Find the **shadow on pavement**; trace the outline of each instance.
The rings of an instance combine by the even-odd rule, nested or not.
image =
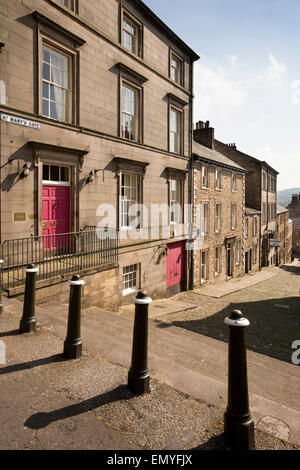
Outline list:
[[[220,434],[220,435],[212,437],[206,442],[202,444],[201,445],[191,449],[189,449],[193,451],[202,450],[226,450],[226,447],[223,440],[223,433]]]
[[[127,389],[127,385],[122,385],[108,392],[75,404],[49,412],[39,412],[29,417],[24,424],[27,427],[33,429],[41,429],[47,426],[51,423],[57,421],[76,416],[93,410],[104,405],[122,400],[130,400],[135,396]]]
[[[0,367],[0,374],[7,374],[32,368],[56,362],[60,362],[70,360],[66,358],[61,354],[57,354],[48,357],[35,360],[31,361],[12,365],[4,367]]]
[[[0,333],[0,337],[15,336],[19,335],[19,333],[20,335],[19,330],[15,329],[17,330],[13,330],[6,332],[2,332]]]
[[[160,328],[167,328],[172,325],[205,335],[226,342],[228,341],[228,328],[224,323],[224,319],[235,309],[239,309],[250,320],[250,325],[246,330],[246,340],[247,348],[253,351],[287,362],[291,363],[291,357],[293,350],[291,346],[294,340],[300,339],[300,297],[288,297],[286,298],[271,299],[251,302],[235,303],[230,304],[225,308],[214,314],[200,319],[183,321],[174,321],[169,323],[156,321]]]

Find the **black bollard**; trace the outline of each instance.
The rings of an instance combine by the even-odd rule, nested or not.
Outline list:
[[[35,306],[35,289],[36,275],[39,269],[33,264],[28,264],[25,270],[26,274],[26,280],[24,298],[23,310],[23,314],[20,323],[19,329],[19,333],[27,333],[36,331]]]
[[[226,446],[233,450],[241,449],[242,450],[255,450],[254,422],[250,414],[249,405],[246,350],[245,339],[245,329],[250,323],[242,314],[239,310],[234,310],[229,317],[225,319],[224,323],[229,326],[229,343],[228,366],[228,402],[227,409],[224,415],[224,441]]]
[[[135,307],[135,314],[133,336],[132,356],[131,367],[128,374],[128,389],[135,394],[142,394],[150,392],[150,375],[147,367],[148,359],[148,307],[152,300],[145,292],[139,291],[137,295],[134,299]]]
[[[2,273],[3,261],[4,260],[0,259],[0,314],[4,313],[3,312],[2,295]]]
[[[75,274],[69,282],[70,286],[69,308],[68,315],[68,322],[67,335],[64,344],[64,350],[63,355],[70,359],[77,359],[81,357],[82,353],[82,344],[80,331],[81,315],[81,288],[84,283],[84,281],[80,279],[79,275]]]

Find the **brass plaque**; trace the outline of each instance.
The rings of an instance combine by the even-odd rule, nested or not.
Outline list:
[[[14,212],[14,221],[26,221],[26,212]]]

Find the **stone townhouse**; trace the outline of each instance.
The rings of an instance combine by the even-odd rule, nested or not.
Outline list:
[[[260,244],[261,216],[261,212],[246,206],[245,208],[244,229],[244,256],[245,274],[252,274],[260,269]]]
[[[287,263],[291,261],[292,253],[292,222],[289,217],[289,210],[280,205],[277,204],[277,240],[279,240],[279,245],[276,249],[277,260],[277,265],[281,265]]]
[[[24,282],[23,269],[29,260],[39,266],[37,300],[55,297],[66,301],[68,293],[67,279],[76,271],[86,280],[83,292],[85,305],[96,304],[111,308],[131,300],[137,289],[143,288],[153,297],[171,295],[187,287],[189,280],[189,254],[184,251],[189,213],[183,210],[189,199],[190,181],[188,168],[192,150],[192,133],[193,64],[199,57],[140,0],[9,0],[1,2],[0,108],[1,114],[1,248],[4,261],[3,282],[10,295],[21,294]],[[160,209],[152,212],[152,208],[161,205]],[[98,229],[99,224],[109,227]]]
[[[293,255],[300,255],[300,218],[293,218],[292,221],[292,251]]]
[[[193,286],[197,287],[209,283],[216,283],[243,275],[245,270],[244,241],[244,212],[245,170],[237,164],[215,150],[214,145],[214,134],[212,130],[204,145],[200,144],[201,123],[197,123],[194,133],[193,154],[193,188],[194,200],[193,227],[195,236],[194,247],[194,271]]]
[[[260,266],[263,267],[275,264],[276,260],[275,248],[270,241],[272,238],[276,238],[277,226],[277,178],[278,172],[271,167],[267,162],[258,160],[258,159],[244,153],[237,149],[235,144],[225,144],[216,139],[215,142],[215,148],[221,153],[227,156],[227,157],[247,170],[245,181],[245,202],[246,206],[261,212],[260,243]],[[204,133],[208,132],[205,128]]]
[[[300,216],[300,192],[298,196],[298,194],[294,194],[292,195],[292,199],[290,203],[287,207],[287,208],[289,211],[289,216],[292,218],[299,218]]]

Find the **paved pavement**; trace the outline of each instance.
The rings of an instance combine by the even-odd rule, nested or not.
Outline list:
[[[221,448],[220,436],[227,391],[227,346],[225,334],[223,338],[199,333],[196,328],[187,328],[183,321],[189,322],[189,315],[195,322],[196,314],[201,319],[203,308],[210,319],[216,309],[232,295],[247,296],[247,291],[258,287],[251,287],[218,299],[202,295],[198,292],[185,293],[162,303],[170,307],[157,309],[149,322],[149,365],[152,381],[152,393],[143,397],[134,397],[126,390],[127,372],[130,365],[133,319],[131,312],[114,313],[91,307],[82,311],[82,336],[84,348],[84,358],[74,361],[63,361],[60,354],[66,332],[67,306],[54,302],[37,308],[36,314],[39,326],[36,334],[18,335],[17,329],[21,313],[21,303],[4,298],[5,310],[0,322],[2,339],[6,345],[8,363],[0,368],[2,386],[5,391],[0,424],[3,431],[0,441],[0,448],[37,448],[166,449]],[[300,446],[300,368],[286,361],[250,350],[248,354],[248,366],[251,411],[256,423],[258,448],[289,448],[288,444],[275,440],[275,436]],[[276,279],[286,295],[299,283],[296,272],[287,267],[274,278],[261,283],[258,295],[265,296],[263,285]],[[223,328],[224,311],[218,319]]]

